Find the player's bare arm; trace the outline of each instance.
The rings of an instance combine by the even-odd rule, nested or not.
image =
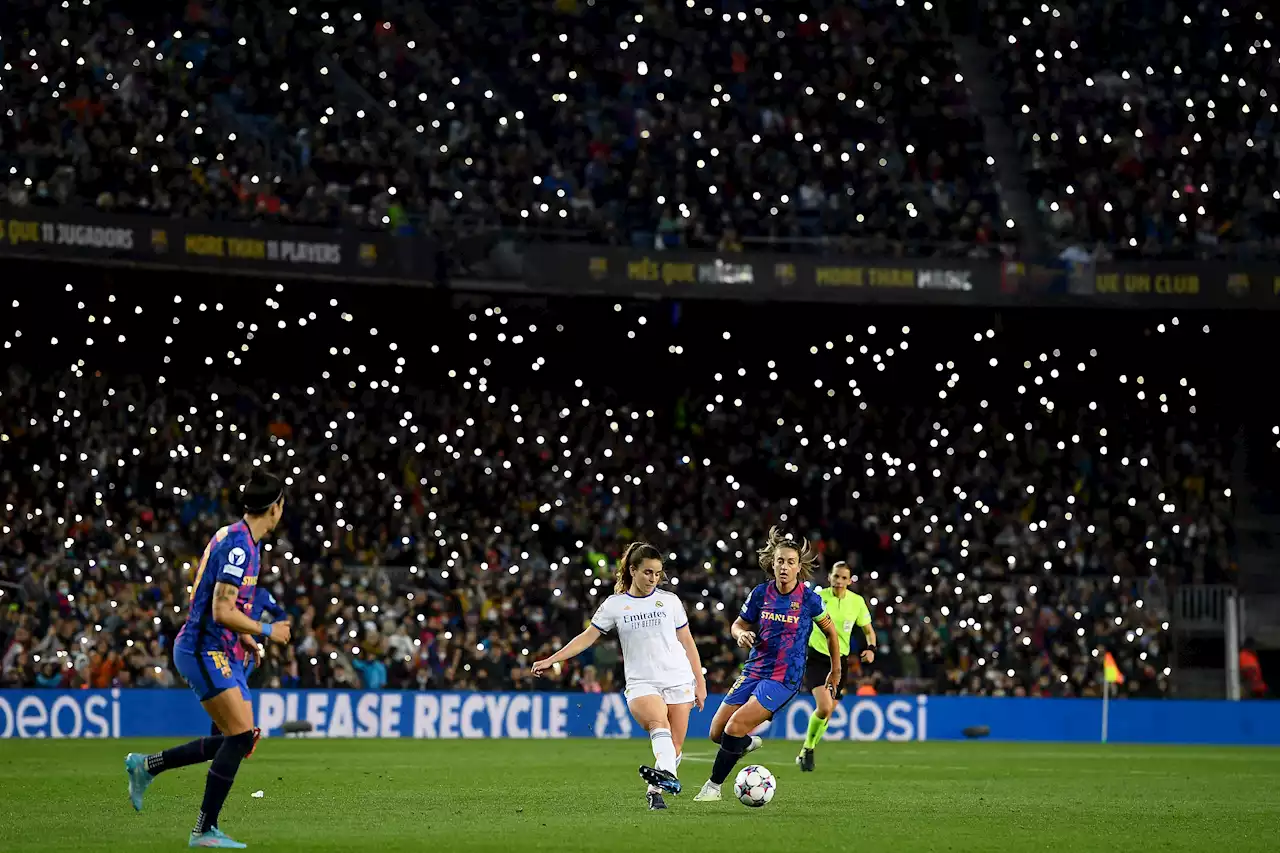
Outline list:
[[[828,686],[834,696],[839,689],[841,678],[841,654],[839,633],[829,615],[824,613],[816,620],[816,624],[826,637],[831,664],[830,674],[828,680]]]
[[[756,635],[753,625],[740,617],[735,620],[731,627],[731,635],[740,648],[750,648],[755,645],[756,639]]]
[[[242,612],[237,605],[238,588],[232,584],[218,583],[214,590],[212,608],[213,618],[219,624],[240,634],[255,635],[265,633],[271,640],[286,645],[290,639],[290,629],[288,623],[283,623],[278,626],[266,627],[260,622],[251,618]]]
[[[700,712],[703,708],[707,694],[707,689],[699,652],[688,625],[686,625],[677,631],[677,637],[684,649],[692,669],[695,681],[695,706]]]
[[[595,626],[588,625],[582,632],[571,640],[562,648],[547,658],[534,663],[531,670],[534,675],[539,677],[547,670],[556,664],[573,658],[580,654],[597,641],[602,634]]]
[[[875,648],[877,644],[877,640],[874,627],[870,624],[862,626],[867,648],[862,651],[860,656],[862,661],[866,663],[873,663],[875,658]]]

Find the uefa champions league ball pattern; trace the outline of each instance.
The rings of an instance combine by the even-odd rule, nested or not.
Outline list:
[[[771,801],[776,791],[776,782],[772,773],[762,766],[752,765],[742,769],[738,774],[734,783],[734,794],[745,805],[751,807],[762,807]]]

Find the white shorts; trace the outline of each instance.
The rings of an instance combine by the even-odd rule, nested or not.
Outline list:
[[[624,691],[624,695],[628,703],[638,698],[649,696],[660,696],[666,705],[689,704],[695,702],[695,686],[693,682],[671,686],[664,686],[651,682],[637,681],[639,682],[628,682]]]

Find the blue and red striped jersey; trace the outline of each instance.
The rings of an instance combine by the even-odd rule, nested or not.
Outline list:
[[[809,636],[814,622],[823,612],[824,606],[820,596],[801,582],[788,594],[781,593],[773,580],[753,588],[739,614],[743,620],[756,626],[757,642],[751,651],[743,671],[743,677],[777,681],[788,687],[798,688],[804,676]]]
[[[223,651],[233,654],[237,641],[234,632],[215,622],[212,609],[213,592],[217,583],[227,583],[238,587],[237,608],[248,613],[254,602],[260,564],[259,546],[253,539],[247,522],[241,520],[220,529],[210,540],[199,562],[193,584],[187,620],[177,637],[175,647],[186,652]]]

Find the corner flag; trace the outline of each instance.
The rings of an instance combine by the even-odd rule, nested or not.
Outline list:
[[[1123,675],[1120,671],[1112,653],[1106,651],[1104,659],[1104,674],[1105,682],[1111,684],[1121,684],[1125,683],[1125,679]]]

